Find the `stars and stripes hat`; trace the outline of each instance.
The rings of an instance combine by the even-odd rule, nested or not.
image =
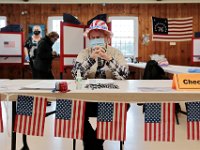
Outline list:
[[[102,20],[93,20],[93,21],[90,25],[88,29],[84,32],[84,36],[86,36],[87,37],[90,32],[90,31],[95,30],[103,30],[104,32],[105,33],[110,36],[114,35],[113,34],[112,32],[108,30],[108,26],[107,26],[106,22],[105,22]]]

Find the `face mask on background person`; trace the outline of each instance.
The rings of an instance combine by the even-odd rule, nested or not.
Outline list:
[[[89,46],[92,48],[96,46],[105,46],[105,42],[104,38],[97,38],[95,39],[90,39],[89,42]]]
[[[35,31],[33,32],[35,35],[39,35],[40,33],[40,31]]]

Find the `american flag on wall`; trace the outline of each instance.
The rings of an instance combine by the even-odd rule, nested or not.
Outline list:
[[[43,136],[44,130],[45,117],[46,113],[47,98],[41,97],[25,96],[19,95],[17,101],[17,111],[16,115],[14,131],[20,133],[28,135],[41,136]]]
[[[192,40],[193,34],[193,17],[183,18],[162,18],[152,17],[153,31],[152,40],[155,41],[188,41]]]
[[[0,97],[0,132],[3,132],[3,122],[2,113],[1,100],[1,94]]]
[[[186,103],[187,115],[187,139],[192,140],[200,140],[200,102],[188,102]]]
[[[175,104],[173,103],[146,103],[144,106],[145,111],[145,115],[144,134],[144,140],[147,141],[175,141]]]
[[[84,123],[85,109],[86,105],[85,102],[81,101],[73,100],[58,99],[57,101],[56,99],[56,111],[55,124],[54,133],[55,137],[62,137],[76,139],[83,139]]]
[[[98,107],[97,124],[97,139],[111,140],[124,141],[126,140],[126,128],[127,110],[127,104],[125,103],[98,103]]]
[[[15,41],[5,41],[4,44],[4,48],[14,48],[15,46]]]

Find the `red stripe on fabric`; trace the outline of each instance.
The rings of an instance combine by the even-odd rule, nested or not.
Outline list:
[[[195,129],[194,124],[194,122],[192,122],[192,140],[196,139],[195,138],[195,132],[194,127]]]
[[[99,122],[97,120],[97,127],[96,132],[97,130],[96,134],[97,140],[98,138],[100,133],[99,132]]]
[[[39,136],[40,132],[40,124],[41,122],[40,121],[42,116],[40,115],[42,115],[41,112],[42,107],[41,109],[42,105],[42,97],[40,97],[40,100],[38,102],[39,106],[38,104],[39,110],[40,111],[36,113],[38,118],[37,122],[38,121],[37,127],[37,131],[36,135]]]
[[[27,117],[24,117],[24,124],[22,133],[24,134],[28,134],[26,132],[26,128],[30,128],[29,127],[27,124]]]
[[[14,131],[17,132],[19,131],[17,131],[18,123],[18,117],[20,116],[16,115],[15,118],[15,122]]]
[[[57,119],[55,119],[54,122],[54,136],[57,137]]]
[[[32,126],[33,124],[32,130],[33,128],[32,132],[32,135],[35,135],[35,127],[36,119],[36,115],[33,114],[37,113],[38,102],[38,98],[37,96],[34,103],[33,101],[34,104],[33,109],[35,105],[35,108],[32,113],[33,119],[32,117],[33,121],[33,123]]]
[[[29,122],[28,126],[28,130],[27,134],[30,135],[31,133],[31,127],[32,117],[28,117]]]
[[[147,141],[148,126],[146,122],[144,125],[144,140]]]
[[[46,109],[47,103],[47,99],[46,97],[43,103],[44,103],[43,111],[42,122],[42,135],[43,137],[44,131],[45,120],[46,114]]]
[[[124,104],[120,103],[119,102],[120,108],[119,112],[120,111],[118,118],[119,129],[119,133],[118,140],[121,141],[122,140],[121,137],[121,132],[123,131],[122,126],[122,122],[121,121],[123,110],[122,109],[123,105]]]
[[[74,138],[75,137],[74,133],[75,127],[75,121],[76,117],[75,119],[76,115],[76,111],[77,107],[76,109],[77,106],[76,106],[78,102],[77,101],[73,101],[74,105],[73,106],[73,111],[71,115],[72,116],[71,119],[72,123],[71,130],[72,131],[71,134],[72,132],[71,137]]]
[[[108,140],[108,127],[109,123],[107,121],[106,123],[106,127],[105,131],[106,129],[105,134],[105,139]]]
[[[172,104],[168,103],[167,110],[168,108],[167,114],[168,112],[167,116],[168,120],[167,125],[167,141],[170,141],[170,129],[171,119],[171,115],[170,117],[171,112],[169,111],[171,111],[170,106]]]
[[[165,135],[166,137],[165,132],[166,126],[165,128],[166,123],[165,125],[166,120],[165,116],[166,118],[166,112],[165,114],[166,108],[166,103],[163,103],[163,111],[162,109],[163,113],[163,118],[162,116],[163,122],[163,130],[162,128],[163,132],[163,138],[162,138],[164,142],[165,140]]]
[[[149,123],[149,141],[151,141],[152,137],[151,139],[152,135],[152,123]]]
[[[62,130],[62,119],[58,119],[58,127],[59,125],[58,132],[58,136],[61,137],[62,135],[61,136]]]
[[[116,122],[117,120],[118,114],[117,116],[118,112],[118,108],[117,110],[118,106],[118,103],[114,104],[115,106],[115,108],[113,108],[117,111],[115,111],[115,115],[114,122],[113,122],[115,126],[115,129],[114,140],[117,139],[117,135],[118,127]]]
[[[64,125],[63,126],[63,133],[62,137],[66,137],[66,122],[67,121],[63,120]]]
[[[187,122],[187,139],[190,139],[190,122]]]
[[[84,128],[85,114],[85,110],[86,104],[87,103],[83,102],[83,110],[81,118],[82,118],[82,124],[81,129],[82,127],[81,132],[81,140],[83,137]]]
[[[18,132],[21,133],[22,133],[22,125],[23,127],[22,123],[23,115],[19,115],[20,119],[19,117],[20,121],[18,127],[19,125],[19,129]]]
[[[172,140],[174,143],[175,139],[175,103],[171,104],[173,105],[172,110]]]
[[[66,121],[68,128],[68,132],[67,137],[70,138],[70,131],[71,125],[70,127],[71,122],[70,121]]]
[[[153,124],[154,128],[154,135],[153,140],[156,141],[156,134],[157,136],[156,132],[157,133],[156,129],[157,123],[155,123]]]
[[[80,119],[81,111],[82,103],[83,102],[79,101],[78,110],[78,114],[76,115],[78,115],[76,120],[77,122],[77,130],[75,131],[76,133],[76,140],[78,138],[80,127],[81,129],[80,124]]]
[[[125,109],[125,113],[124,118],[125,116],[124,125],[124,134],[123,141],[127,140],[126,139],[126,128],[127,114],[128,104],[126,104]]]
[[[113,122],[111,122],[110,125],[110,135],[109,139],[112,140],[113,136],[112,135],[114,134],[112,133],[116,131],[113,129]]]
[[[105,123],[101,122],[101,130],[100,139],[103,139],[104,137],[104,124]]]
[[[197,132],[197,140],[199,140],[200,139],[199,134],[199,121],[196,122],[197,129],[196,134]]]
[[[158,141],[161,141],[161,123],[159,123],[158,126]]]

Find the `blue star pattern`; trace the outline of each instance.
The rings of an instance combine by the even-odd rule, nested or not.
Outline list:
[[[98,110],[97,121],[100,122],[112,122],[113,120],[113,115],[114,103],[98,103]]]
[[[33,105],[34,97],[32,96],[23,96],[19,95],[17,101],[17,114],[20,115],[24,115],[31,116],[32,114],[33,109]]]
[[[188,102],[186,103],[187,113],[187,121],[200,121],[200,102]]]
[[[71,119],[72,103],[72,100],[59,99],[57,100],[56,101],[56,112],[57,110],[56,115],[56,119],[60,119],[69,120]]]
[[[161,103],[146,103],[145,106],[145,123],[160,123],[161,121]]]

